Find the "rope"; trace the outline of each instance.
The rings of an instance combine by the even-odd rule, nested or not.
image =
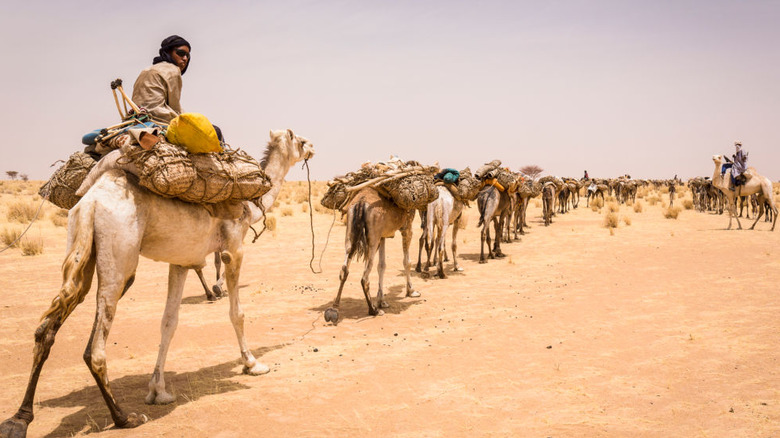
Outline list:
[[[16,245],[27,232],[31,227],[38,217],[41,211],[42,207],[44,203],[48,198],[48,196],[42,199],[37,211],[35,215],[30,223],[24,231],[11,243],[0,251],[1,253]]]
[[[315,236],[313,222],[313,209],[311,197],[312,189],[311,190],[310,170],[308,164],[308,159],[305,159],[302,165],[302,168],[305,167],[307,172],[308,192],[308,201],[310,217],[311,241],[311,257],[309,265],[311,271],[315,274],[322,273],[322,268],[321,264],[322,260],[322,254],[319,261],[319,271],[315,271],[313,264],[315,257]],[[323,251],[324,254],[324,248]]]

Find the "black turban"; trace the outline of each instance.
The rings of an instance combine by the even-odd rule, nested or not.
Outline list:
[[[173,35],[164,39],[161,43],[161,47],[159,50],[159,56],[155,57],[152,64],[156,64],[162,62],[168,62],[177,65],[171,57],[170,53],[175,47],[186,46],[191,50],[191,44],[183,38],[177,35]],[[182,75],[186,72],[191,58],[188,58],[186,67],[182,71]]]

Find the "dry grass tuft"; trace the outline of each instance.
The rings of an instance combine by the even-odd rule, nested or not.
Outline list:
[[[643,210],[643,204],[639,201],[638,201],[633,205],[633,209],[635,213],[641,213]]]
[[[613,202],[611,202],[605,207],[607,207],[607,211],[610,213],[616,213],[619,211],[620,207],[617,203]]]
[[[619,223],[619,220],[617,214],[612,212],[609,212],[605,214],[604,219],[604,227],[609,228],[617,228]]]
[[[17,201],[8,205],[8,209],[6,216],[9,222],[30,223],[35,216],[38,207],[35,203],[22,201]]]
[[[603,198],[597,197],[592,199],[591,199],[590,204],[591,208],[593,208],[594,204],[598,210],[599,209],[603,207],[605,202]]]
[[[313,205],[314,211],[318,213],[327,214],[331,214],[334,212],[333,211],[323,206],[318,202],[314,202]]]
[[[287,206],[281,209],[281,216],[285,217],[288,216],[292,216],[293,214],[293,210],[291,207]]]
[[[694,205],[692,200],[690,199],[686,199],[684,200],[683,201],[683,206],[685,210],[689,210],[693,209]]]
[[[659,202],[661,201],[661,198],[657,195],[652,195],[654,196],[650,196],[646,199],[649,205],[654,206]]]
[[[265,219],[265,223],[266,229],[272,232],[276,230],[277,221],[275,216],[270,214],[268,214]]]
[[[681,210],[683,210],[679,207],[671,207],[663,210],[664,217],[668,219],[677,219]]]
[[[624,216],[623,219],[623,223],[624,221],[625,225],[630,226],[632,223],[632,219],[628,216]]]
[[[15,242],[21,234],[21,230],[14,228],[9,228],[5,227],[0,234],[0,239],[2,242],[4,247],[14,244],[10,247],[15,248],[19,247],[19,241]]]
[[[309,209],[309,206],[307,202],[303,202],[301,205],[301,211],[304,213],[308,213]]]
[[[42,238],[32,239],[34,238],[22,238],[20,247],[24,256],[31,256],[38,255],[43,253],[43,242]]]

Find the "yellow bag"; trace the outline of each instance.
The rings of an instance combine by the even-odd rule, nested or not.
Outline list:
[[[178,116],[171,121],[167,129],[166,137],[169,142],[185,148],[189,153],[198,153],[221,152],[223,151],[215,130],[211,123],[204,115],[196,113],[185,113]]]

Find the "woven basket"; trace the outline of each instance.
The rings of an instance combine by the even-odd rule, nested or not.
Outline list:
[[[346,200],[348,195],[346,191],[346,185],[342,183],[336,183],[331,185],[328,190],[323,197],[320,202],[323,206],[329,209],[336,209],[340,207]]]
[[[271,189],[272,184],[258,162],[242,151],[228,151],[219,153],[189,154],[183,149],[163,141],[150,150],[135,149],[129,157],[139,169],[139,179],[142,186],[159,195],[166,197],[175,197],[187,202],[212,204],[227,201],[241,201],[259,198]]]
[[[381,189],[385,190],[390,196],[395,204],[405,210],[417,210],[425,208],[429,203],[437,199],[439,195],[438,191],[435,186],[432,175],[426,174],[416,174],[389,181],[380,185]]]
[[[39,195],[61,208],[70,209],[79,201],[80,197],[76,196],[76,192],[86,177],[89,172],[97,162],[84,152],[76,152],[70,156],[67,162],[53,173],[49,181],[44,184],[39,190]]]
[[[499,170],[495,176],[497,180],[507,191],[512,192],[516,191],[516,184],[518,179],[516,175],[510,171],[504,170]]]

